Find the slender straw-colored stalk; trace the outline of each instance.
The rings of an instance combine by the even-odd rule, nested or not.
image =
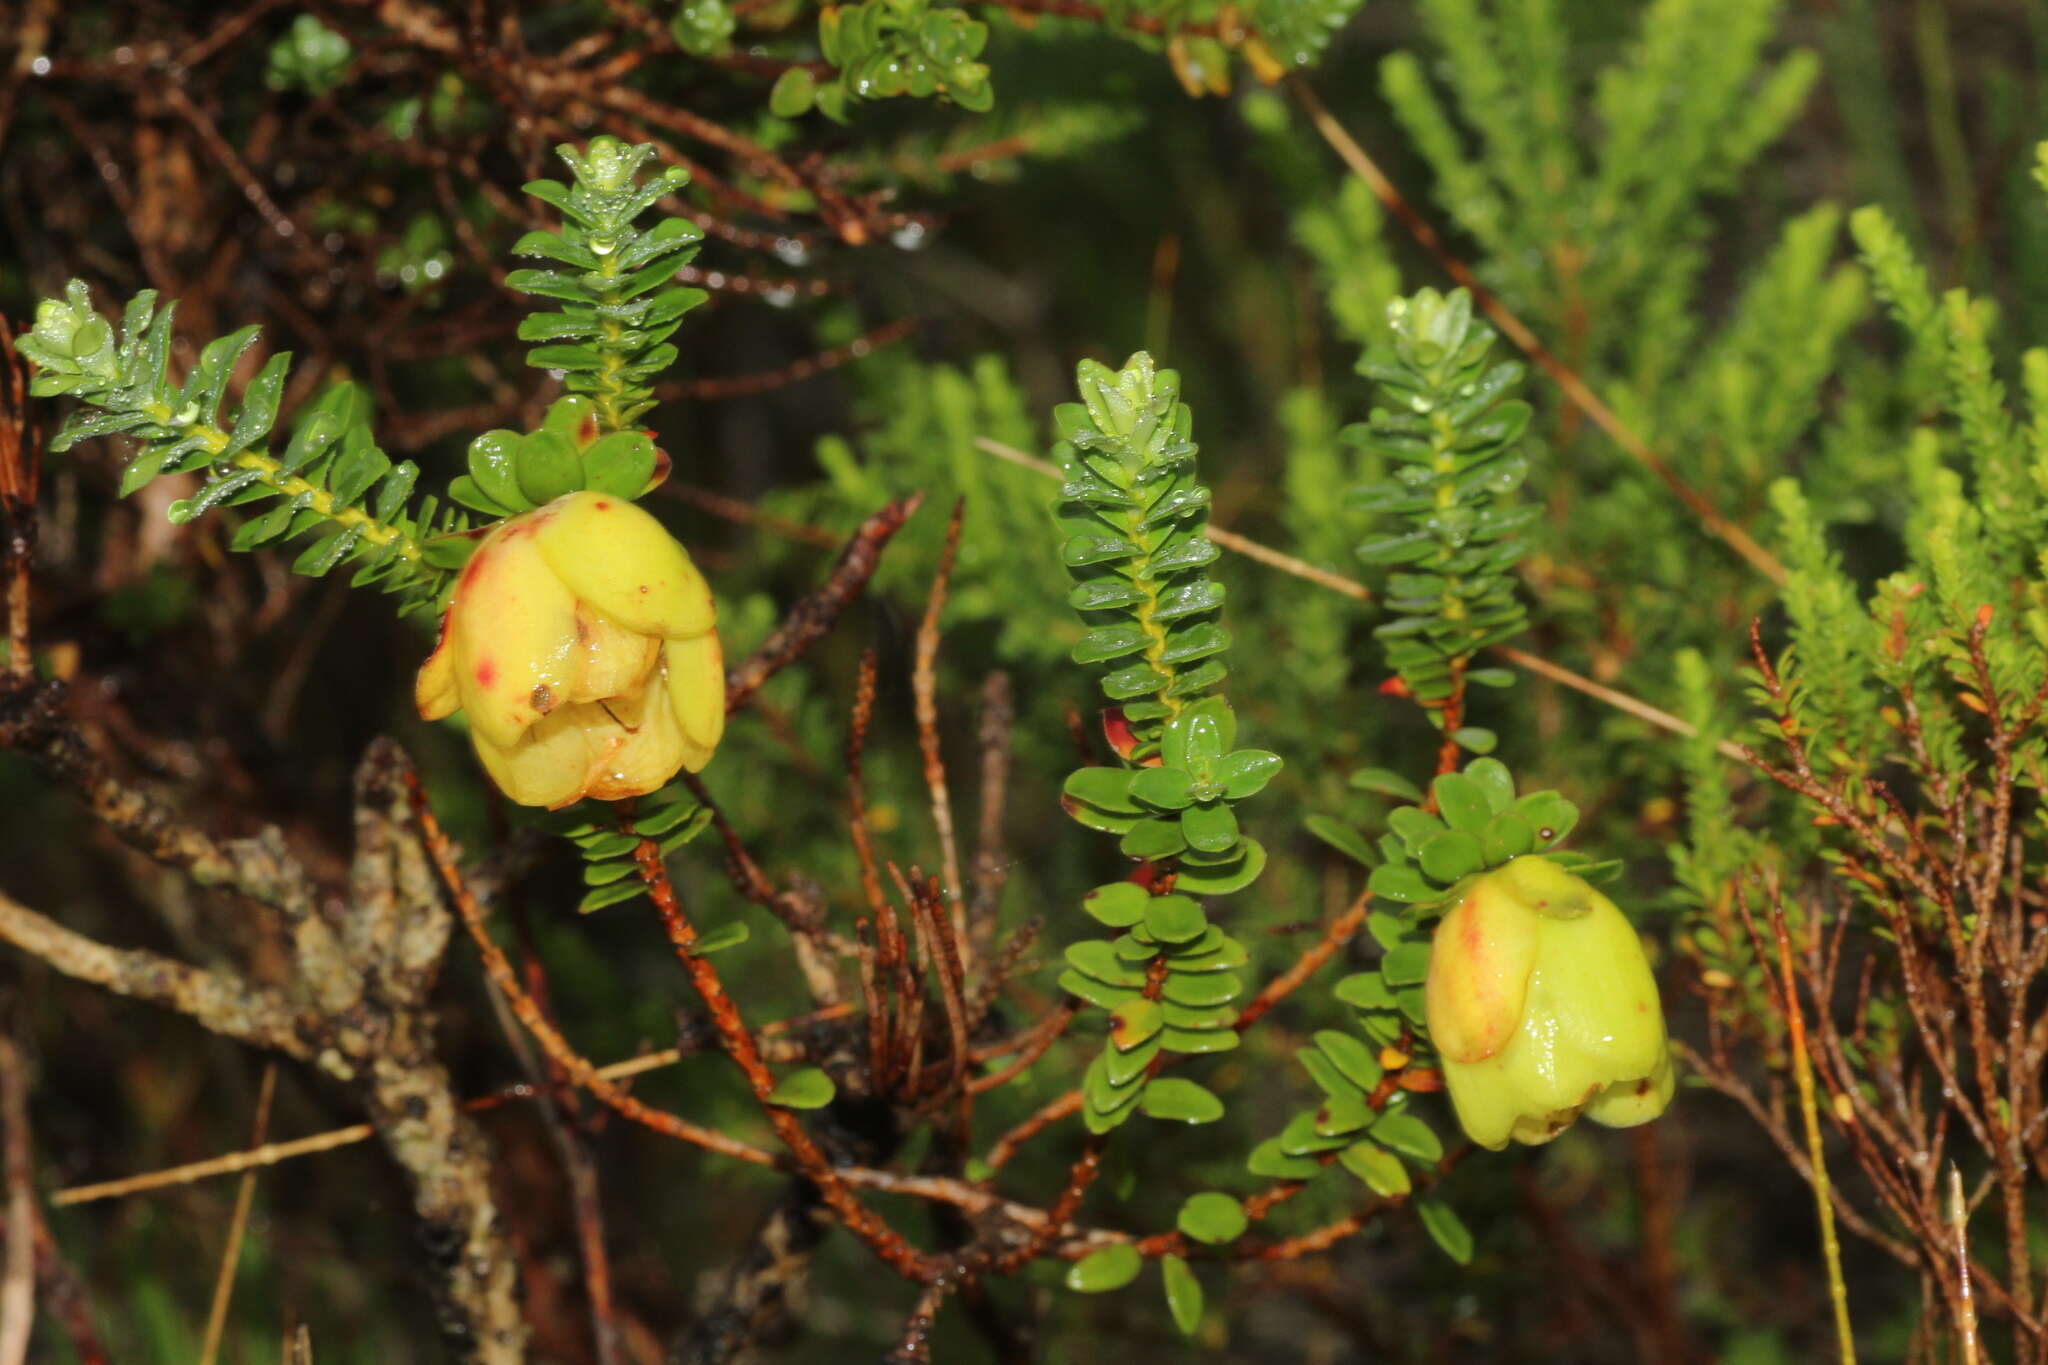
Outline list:
[[[1838,1341],[1838,1354],[1841,1365],[1855,1365],[1856,1358],[1838,1237],[1833,1214],[1830,1182],[1825,1163],[1810,1056],[1806,1041],[1802,1007],[1799,1002],[1788,931],[1781,908],[1774,908],[1773,919],[1777,942],[1794,1072],[1807,1144],[1824,1257]]]
[[[1958,1272],[1957,1324],[1961,1365],[1980,1365],[1978,1328],[1966,1234],[1967,1208],[1959,1168],[1951,1161],[1948,1174],[1948,1215],[1955,1241]]]
[[[224,1336],[241,1249],[253,1202],[257,1171],[252,1169],[242,1175],[217,1275],[200,1357],[200,1365],[215,1365]],[[267,1135],[270,1109],[274,1095],[277,1069],[274,1061],[264,1069],[252,1125],[251,1144],[261,1146]]]

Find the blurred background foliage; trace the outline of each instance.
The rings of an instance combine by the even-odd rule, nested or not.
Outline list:
[[[1483,280],[1706,499],[1799,571],[1838,565],[1860,599],[1916,533],[1910,450],[1941,442],[1942,361],[1885,324],[1844,227],[1853,207],[1879,204],[1940,285],[1966,285],[2000,315],[1987,354],[2009,374],[2025,339],[2048,338],[2048,219],[2029,151],[2048,131],[2048,9],[2019,0],[1430,0],[941,4],[876,0],[834,11],[832,39],[805,1],[194,6],[17,0],[0,33],[0,311],[16,322],[75,273],[105,299],[152,286],[181,300],[180,330],[199,339],[251,321],[300,358],[288,408],[336,377],[368,386],[387,447],[445,481],[475,430],[533,425],[556,386],[523,366],[505,248],[530,225],[516,192],[566,139],[654,136],[695,178],[681,205],[707,232],[684,278],[712,296],[675,337],[684,355],[650,420],[677,473],[654,503],[713,577],[731,656],[754,646],[865,514],[916,489],[927,495],[866,600],[805,664],[774,679],[706,777],[776,875],[809,878],[847,916],[858,896],[840,789],[851,677],[863,646],[882,659],[869,800],[884,855],[934,862],[910,716],[910,640],[955,498],[967,499],[939,690],[957,791],[970,785],[983,674],[1006,669],[1016,707],[1003,922],[1047,921],[1023,998],[1052,1006],[1058,947],[1084,928],[1070,907],[1120,860],[1058,813],[1059,778],[1099,742],[1042,474],[987,453],[983,439],[1043,457],[1075,361],[1147,349],[1182,372],[1220,524],[1345,575],[1370,524],[1340,494],[1382,471],[1337,435],[1371,399],[1353,361],[1384,334],[1384,303],[1442,272],[1326,147],[1276,74],[1295,67]],[[1204,1358],[1239,1361],[1810,1361],[1827,1338],[1810,1200],[1766,1139],[1725,1099],[1684,1089],[1670,1118],[1631,1134],[1575,1129],[1544,1150],[1467,1163],[1454,1192],[1479,1251],[1461,1271],[1398,1219],[1330,1255],[1212,1281]],[[228,525],[167,526],[164,488],[117,503],[118,455],[101,442],[49,462],[34,593],[40,668],[84,683],[75,703],[131,771],[170,785],[203,821],[235,833],[275,821],[317,872],[346,847],[349,772],[372,735],[397,733],[465,838],[505,828],[459,741],[410,714],[422,633],[339,583],[290,577],[283,558],[224,555]],[[1744,718],[1748,622],[1785,639],[1778,589],[1536,374],[1526,648],[1704,726],[1689,744],[1537,677],[1472,704],[1525,784],[1558,787],[1584,812],[1576,843],[1627,862],[1615,895],[1660,942],[1676,1034],[1700,1028],[1692,954],[1671,951],[1739,869],[1760,856],[1796,868],[1816,849],[1807,821],[1713,755]],[[1227,556],[1234,699],[1244,728],[1288,766],[1246,819],[1274,862],[1231,913],[1258,980],[1292,959],[1363,884],[1363,871],[1302,829],[1311,814],[1365,829],[1385,807],[1346,778],[1367,763],[1424,772],[1434,740],[1413,708],[1383,698],[1373,607]],[[206,1157],[244,1143],[263,1060],[186,1024],[8,961],[5,1005],[35,1057],[38,1162],[57,1186]],[[264,1361],[304,1322],[323,1362],[439,1359],[394,1175],[360,1146],[262,1175],[223,1360]],[[632,1359],[662,1359],[782,1191],[778,1181],[614,1126],[598,1136]],[[277,947],[239,911],[118,848],[24,765],[0,754],[0,872],[11,892],[105,938],[257,964]],[[59,1212],[54,1223],[118,1361],[193,1361],[233,1191],[216,1181]],[[684,986],[638,916],[572,917],[575,860],[552,848],[517,898],[566,1030],[601,1060],[672,1041]],[[1234,1103],[1225,1123],[1111,1151],[1132,1227],[1164,1227],[1184,1190],[1242,1187],[1242,1152],[1304,1093],[1291,1049],[1340,1010],[1311,990],[1207,1078]],[[516,1106],[490,1115],[542,1359],[587,1360],[552,1148]],[[871,1359],[895,1337],[904,1309],[859,1248],[831,1242],[777,1361]],[[1078,1365],[1180,1344],[1156,1299],[1070,1296],[1043,1282],[996,1289],[1045,1313],[1033,1359]],[[455,952],[444,992],[448,1057],[475,1092],[516,1075],[467,954]],[[1852,1239],[1848,1281],[1872,1359],[1900,1359],[1918,1316],[1912,1275]],[[752,1137],[760,1123],[731,1071],[710,1057],[641,1081],[645,1095]],[[761,1020],[804,1008],[762,924],[723,959]],[[987,1134],[1073,1083],[1094,1042],[1077,1037],[986,1104]],[[270,1132],[290,1136],[354,1121],[321,1087],[286,1071]],[[716,916],[758,916],[726,888],[707,844],[678,858],[678,878]],[[1304,1228],[1356,1202],[1350,1183],[1326,1177],[1289,1216]],[[1018,1188],[1053,1189],[1064,1166],[1054,1144],[1017,1158]],[[934,1348],[946,1362],[997,1358],[960,1314]]]

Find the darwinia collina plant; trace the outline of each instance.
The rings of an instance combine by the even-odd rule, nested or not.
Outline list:
[[[846,1229],[922,1292],[905,1350],[945,1296],[1047,1259],[1067,1260],[1074,1290],[1111,1291],[1156,1262],[1171,1317],[1191,1334],[1205,1318],[1203,1263],[1298,1254],[1365,1224],[1269,1234],[1261,1225],[1330,1164],[1340,1164],[1391,1208],[1414,1199],[1430,1235],[1462,1262],[1472,1238],[1436,1185],[1458,1159],[1437,1134],[1449,1116],[1480,1146],[1547,1141],[1582,1115],[1619,1127],[1656,1117],[1674,1081],[1655,987],[1633,927],[1585,878],[1612,871],[1559,848],[1577,815],[1555,791],[1518,792],[1487,731],[1468,723],[1470,686],[1503,684],[1476,656],[1523,625],[1510,574],[1525,551],[1519,367],[1497,362],[1465,295],[1423,293],[1392,306],[1389,343],[1361,362],[1393,402],[1351,433],[1392,467],[1353,501],[1394,525],[1360,550],[1367,563],[1392,566],[1381,635],[1401,693],[1421,704],[1443,738],[1426,790],[1389,769],[1362,770],[1356,785],[1402,798],[1375,844],[1325,819],[1316,831],[1373,864],[1369,888],[1302,962],[1249,993],[1247,936],[1268,911],[1246,893],[1270,861],[1245,812],[1284,769],[1280,754],[1243,744],[1225,685],[1230,637],[1189,409],[1176,375],[1140,353],[1119,370],[1082,363],[1078,402],[1059,407],[1058,551],[1083,628],[1071,658],[1101,670],[1103,762],[1077,767],[1062,788],[1067,813],[1113,840],[1119,874],[1079,896],[1107,937],[1073,937],[1059,924],[1058,1004],[1009,1037],[995,1015],[1028,939],[998,951],[922,870],[877,863],[862,804],[860,759],[876,696],[870,669],[855,700],[851,766],[862,913],[848,936],[823,909],[768,887],[737,829],[721,822],[736,889],[782,919],[811,979],[851,967],[860,997],[838,1045],[775,1062],[707,955],[744,939],[745,923],[702,934],[670,877],[666,856],[720,818],[698,780],[725,733],[728,707],[825,630],[910,508],[882,512],[848,549],[832,582],[728,676],[711,585],[640,499],[670,467],[644,421],[677,324],[702,295],[672,283],[697,234],[679,218],[634,225],[680,175],[640,176],[648,151],[602,139],[562,153],[573,180],[527,187],[564,221],[515,245],[550,268],[512,272],[506,283],[557,305],[522,324],[534,365],[557,373],[566,389],[534,431],[481,434],[449,494],[467,512],[412,498],[419,473],[378,450],[359,389],[332,387],[298,413],[282,451],[269,445],[289,359],[274,356],[224,414],[228,371],[256,338],[248,329],[208,346],[182,385],[168,378],[169,310],[140,297],[117,332],[93,313],[81,285],[44,305],[23,350],[39,365],[35,391],[82,401],[55,447],[115,433],[139,442],[123,490],[175,471],[199,478],[174,518],[233,511],[239,549],[311,535],[294,567],[316,576],[345,563],[440,627],[414,695],[423,719],[458,719],[495,787],[517,805],[546,808],[584,859],[585,911],[645,896],[782,1152],[653,1107],[616,1086],[561,1035],[491,938],[479,898],[416,781],[409,811],[494,983],[561,1072],[627,1120],[728,1156],[790,1165]],[[1086,1229],[1076,1219],[1130,1120],[1204,1125],[1227,1112],[1215,1061],[1363,925],[1382,952],[1333,991],[1347,1026],[1319,1028],[1298,1058],[1321,1097],[1249,1151],[1233,1188],[1186,1191],[1166,1230]],[[844,1102],[943,1133],[939,1174],[895,1169],[893,1137],[865,1165],[829,1151],[799,1112]],[[975,1101],[1043,1055],[1072,1070],[1075,1094],[990,1142],[974,1125]],[[998,1182],[1015,1149],[1076,1108],[1082,1121],[1064,1177],[1038,1209]],[[923,1248],[863,1200],[869,1188],[1003,1214],[980,1230]]]

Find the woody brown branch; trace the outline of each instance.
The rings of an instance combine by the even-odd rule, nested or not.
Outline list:
[[[727,708],[729,713],[739,708],[779,670],[794,661],[830,629],[847,606],[860,595],[880,565],[881,552],[923,501],[921,492],[887,505],[864,521],[847,544],[824,585],[798,602],[771,635],[746,659],[727,672]]]
[[[436,1254],[440,1319],[463,1358],[491,1365],[509,1365],[523,1358],[524,1328],[514,1291],[516,1273],[502,1238],[489,1185],[485,1142],[457,1101],[448,1075],[435,1053],[433,1017],[427,1003],[449,927],[421,854],[391,827],[404,816],[404,794],[389,781],[397,765],[391,745],[374,745],[358,781],[358,850],[348,895],[354,912],[339,930],[318,910],[311,887],[273,839],[221,845],[176,821],[161,804],[99,772],[65,728],[45,726],[31,737],[58,769],[76,777],[90,807],[125,835],[204,882],[232,885],[279,909],[294,926],[292,976],[284,989],[254,985],[223,969],[201,970],[148,951],[110,947],[56,923],[0,893],[0,937],[71,977],[184,1013],[211,1031],[306,1062],[348,1085],[412,1187],[413,1207]]]

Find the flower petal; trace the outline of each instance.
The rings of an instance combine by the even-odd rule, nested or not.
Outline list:
[[[511,749],[525,729],[567,699],[577,666],[576,599],[549,566],[536,543],[536,529],[548,519],[545,510],[509,520],[484,540],[466,566],[450,605],[447,631],[454,644],[455,684],[473,728],[488,736],[500,749]]]
[[[513,745],[501,747],[480,729],[472,728],[472,740],[476,753],[494,782],[509,799],[524,805],[559,808],[582,798],[590,764],[590,749],[584,728],[574,722],[573,713],[581,708],[567,706],[529,727]]]
[[[428,721],[440,720],[453,713],[461,704],[456,682],[454,655],[448,636],[447,620],[444,616],[440,637],[434,650],[423,664],[416,678],[415,703],[421,718]]]
[[[670,780],[684,763],[687,747],[665,689],[650,686],[636,700],[571,708],[584,717],[590,744],[590,762],[584,785],[585,794],[598,800],[619,800],[652,792]]]
[[[624,699],[638,696],[659,664],[661,637],[631,631],[586,602],[579,602],[576,609],[577,632],[581,643],[578,673],[567,698],[575,703],[617,698]]]
[[[1496,873],[1475,880],[1465,898],[1445,916],[1434,935],[1425,990],[1426,1017],[1433,1043],[1443,1056],[1463,1062],[1478,1062],[1501,1051],[1522,1020],[1542,922]]]
[[[692,639],[668,641],[664,648],[667,689],[686,747],[683,765],[693,772],[700,771],[708,762],[722,735],[726,713],[725,679],[720,641],[715,632],[708,632]]]
[[[682,547],[655,518],[630,501],[607,494],[579,491],[548,504],[548,517],[535,533],[543,555],[569,589],[629,630],[672,638],[698,636],[714,628],[715,608],[708,587]]]

